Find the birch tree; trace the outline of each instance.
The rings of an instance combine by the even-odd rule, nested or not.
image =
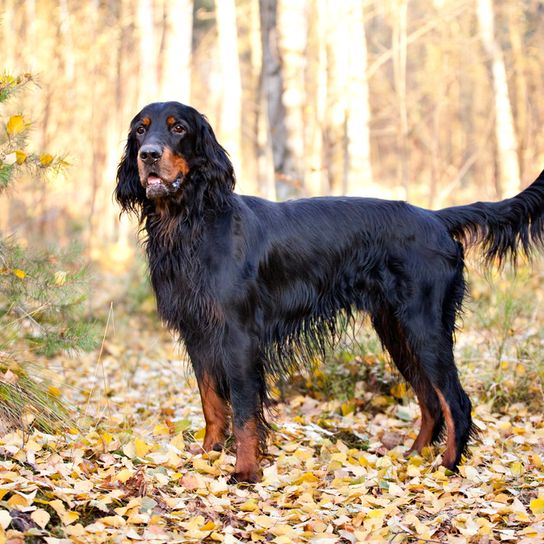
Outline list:
[[[162,61],[161,68],[159,100],[174,100],[185,103],[190,103],[192,38],[193,24],[193,0],[177,0],[173,2],[165,1],[163,8],[163,18],[164,30],[163,45],[160,56]]]
[[[371,187],[373,183],[372,169],[370,153],[370,108],[369,89],[367,75],[367,50],[364,20],[363,3],[358,0],[354,0],[346,4],[346,33],[349,38],[348,55],[347,109],[347,145],[348,169],[346,183],[346,194],[358,194]]]
[[[299,189],[304,188],[304,128],[305,124],[304,111],[306,102],[305,83],[305,71],[308,28],[307,17],[307,0],[279,0],[277,8],[278,12],[277,22],[279,51],[281,60],[281,74],[282,78],[281,99],[285,113],[286,147],[286,158],[283,168],[283,175],[287,177],[287,182]]]
[[[306,97],[304,123],[305,131],[304,178],[305,194],[312,196],[326,194],[328,186],[327,174],[323,159],[323,132],[327,94],[327,87],[326,44],[322,37],[326,34],[326,16],[324,6],[324,0],[309,3],[308,10],[308,46],[307,63],[305,72],[306,84]]]
[[[137,7],[137,21],[139,36],[139,55],[140,59],[139,68],[139,94],[138,101],[141,108],[147,103],[155,100],[158,90],[157,79],[158,75],[157,62],[158,57],[155,40],[154,17],[153,3],[152,0],[138,0]]]
[[[244,173],[240,172],[241,162],[241,104],[242,96],[240,66],[238,52],[236,13],[235,0],[216,0],[216,17],[220,63],[223,81],[221,110],[219,124],[219,132],[222,144],[229,153],[234,165],[239,181],[239,186],[243,189]]]
[[[326,143],[331,191],[336,194],[347,193],[355,194],[373,192],[370,156],[370,142],[369,127],[370,113],[368,83],[366,72],[367,66],[366,41],[363,14],[363,4],[358,0],[344,0],[340,3],[325,0],[325,15],[327,26],[327,110],[328,114]]]
[[[520,170],[517,151],[517,141],[508,89],[505,65],[502,50],[494,35],[494,16],[492,0],[477,0],[477,13],[481,38],[484,49],[491,62],[491,75],[493,88],[495,112],[495,129],[497,148],[497,159],[499,174],[498,186],[503,197],[513,196],[519,192],[520,184]]]
[[[259,0],[263,58],[262,67],[262,81],[263,97],[266,104],[268,124],[268,128],[270,135],[278,196],[283,199],[293,193],[289,182],[292,182],[294,169],[286,122],[286,114],[282,96],[284,87],[278,40],[278,29],[277,25],[278,7],[278,0]]]

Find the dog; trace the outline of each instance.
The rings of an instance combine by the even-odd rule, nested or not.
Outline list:
[[[205,117],[192,107],[175,102],[151,103],[133,118],[124,154],[118,168],[115,196],[123,211],[136,213],[146,234],[144,242],[159,316],[184,342],[198,381],[206,427],[203,449],[220,451],[232,425],[237,457],[231,482],[258,482],[262,476],[260,461],[268,429],[264,414],[271,377],[290,371],[310,354],[321,351],[341,333],[337,318],[342,315],[350,320],[357,312],[367,313],[385,349],[415,392],[421,411],[421,428],[410,451],[419,451],[446,435],[442,464],[455,472],[463,456],[473,430],[470,401],[459,380],[453,352],[455,324],[466,292],[464,273],[464,248],[478,244],[488,265],[498,264],[543,247],[544,171],[533,184],[513,198],[493,203],[480,202],[433,211],[398,201],[349,197],[317,197],[276,203],[255,197],[236,195],[234,167]]]

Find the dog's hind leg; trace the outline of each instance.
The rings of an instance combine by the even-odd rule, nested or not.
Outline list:
[[[455,298],[461,291],[462,284],[450,278],[436,278],[431,285],[427,284],[424,289],[414,289],[411,298],[404,307],[404,318],[400,325],[404,327],[410,348],[418,362],[422,373],[431,385],[439,401],[447,431],[445,451],[442,464],[452,470],[456,469],[466,449],[472,429],[471,410],[471,403],[460,383],[453,353],[453,334],[455,314],[460,301]]]
[[[372,319],[373,325],[384,347],[388,352],[404,378],[413,388],[419,403],[421,414],[421,425],[420,430],[413,444],[408,453],[415,451],[421,453],[424,447],[436,442],[441,436],[444,425],[444,419],[439,398],[429,380],[423,371],[417,359],[408,344],[405,333],[391,309],[386,309],[382,308]]]

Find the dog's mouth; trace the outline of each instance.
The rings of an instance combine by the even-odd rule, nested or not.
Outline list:
[[[161,178],[156,172],[150,172],[147,177],[144,184],[147,198],[152,199],[163,198],[177,193],[181,187],[184,175],[180,173],[177,177],[172,180],[168,180]]]

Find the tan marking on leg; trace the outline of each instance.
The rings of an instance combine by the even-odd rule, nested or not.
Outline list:
[[[204,450],[209,451],[215,449],[222,449],[228,428],[229,418],[229,410],[225,401],[217,394],[215,385],[210,377],[206,373],[198,383],[206,426],[205,436],[203,446]]]
[[[234,472],[232,479],[238,482],[244,482],[255,483],[261,480],[262,475],[262,471],[259,464],[260,460],[260,442],[257,421],[254,419],[249,421],[241,428],[235,426],[234,432],[236,447],[236,462]]]
[[[418,396],[421,414],[421,425],[419,433],[407,454],[409,454],[415,451],[421,453],[424,447],[430,445],[432,438],[435,421],[427,407],[422,401],[420,397]]]
[[[441,405],[447,429],[446,448],[443,458],[442,464],[447,468],[454,468],[456,456],[456,448],[455,425],[450,408],[443,394],[438,388],[433,386],[438,397]]]

